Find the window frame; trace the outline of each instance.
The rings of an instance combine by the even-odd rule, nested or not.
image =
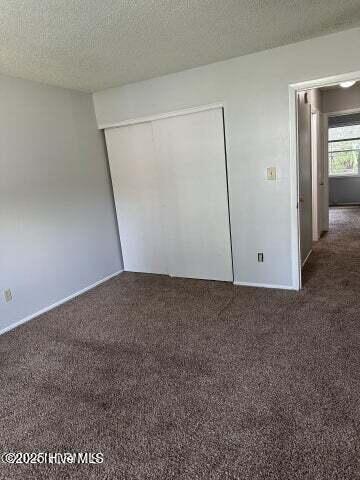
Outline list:
[[[329,172],[328,174],[329,178],[359,178],[360,176],[360,171],[359,173],[345,174],[334,174],[330,173],[330,164],[331,166],[330,157],[331,153],[337,153],[335,152],[330,152],[329,145],[333,143],[336,143],[348,141],[356,141],[356,140],[360,141],[360,137],[353,137],[344,139],[329,140],[328,138],[327,152],[328,150],[328,163],[329,169],[328,167]],[[353,151],[359,151],[360,153],[360,148],[355,150],[350,150]],[[345,152],[347,150],[345,150],[341,152]]]

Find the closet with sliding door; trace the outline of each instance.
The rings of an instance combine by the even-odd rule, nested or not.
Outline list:
[[[230,227],[228,201],[227,175],[222,108],[218,107],[190,113],[183,113],[154,120],[106,129],[105,134],[110,166],[125,271],[155,273],[181,277],[229,281],[233,280]]]

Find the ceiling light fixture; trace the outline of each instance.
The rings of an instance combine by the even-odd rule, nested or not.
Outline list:
[[[342,88],[348,88],[352,86],[357,82],[355,81],[344,81],[346,82],[341,82],[340,85]]]

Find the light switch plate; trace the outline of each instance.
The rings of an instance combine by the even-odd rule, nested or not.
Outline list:
[[[267,180],[276,180],[276,167],[268,167],[267,170]]]

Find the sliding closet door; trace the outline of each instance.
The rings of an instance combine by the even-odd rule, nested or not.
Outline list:
[[[128,271],[168,274],[163,231],[162,206],[162,173],[159,167],[158,159],[155,154],[152,127],[151,122],[105,130],[115,201],[124,265],[124,269]]]
[[[153,126],[157,152],[166,178],[167,218],[168,269],[170,275],[174,276],[229,281],[233,281],[229,219],[222,108],[221,108],[154,121]]]

